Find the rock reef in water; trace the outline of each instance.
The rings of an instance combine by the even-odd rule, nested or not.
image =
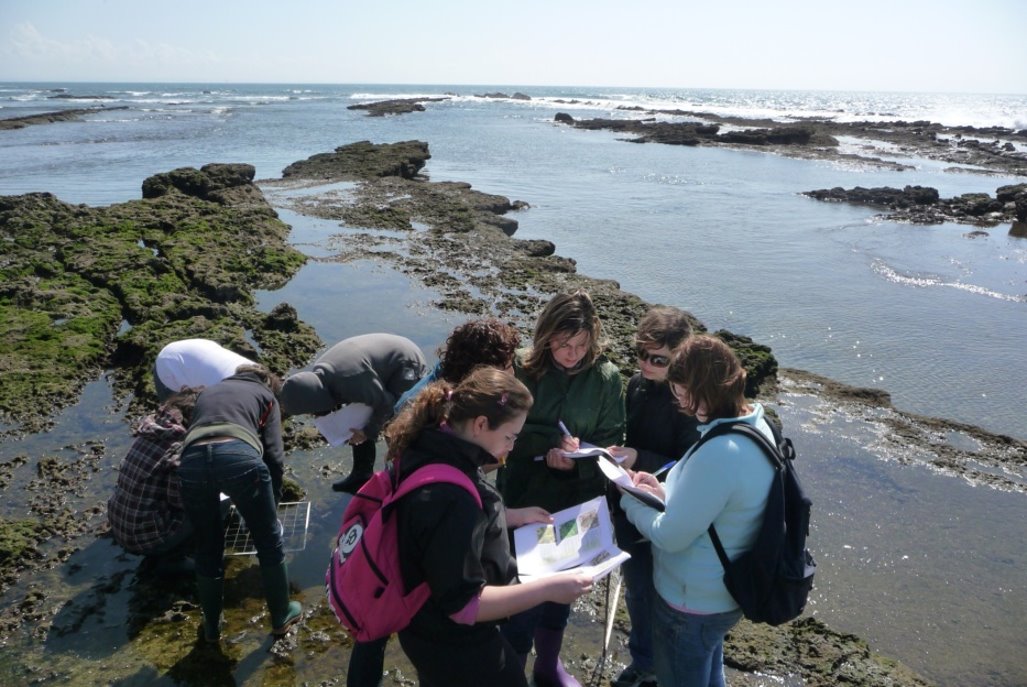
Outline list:
[[[295,162],[287,166],[282,173],[283,178],[302,179],[320,181],[339,181],[373,179],[379,177],[399,177],[405,179],[415,178],[431,156],[428,152],[428,144],[413,140],[387,144],[373,144],[369,141],[361,141],[338,147],[333,152],[316,154],[304,160]]]
[[[495,315],[515,323],[527,337],[541,308],[553,293],[580,288],[589,290],[602,317],[610,358],[626,372],[633,368],[632,342],[639,319],[651,305],[621,289],[615,281],[595,279],[578,273],[574,260],[557,255],[553,242],[542,240],[519,240],[486,221],[478,220],[464,193],[472,192],[468,185],[393,178],[365,178],[351,193],[301,197],[283,195],[282,201],[301,214],[340,219],[351,232],[339,238],[337,260],[374,259],[391,264],[440,294],[435,307],[473,315]],[[901,687],[924,687],[928,683],[907,668],[876,655],[859,637],[834,632],[809,616],[779,629],[743,622],[728,635],[726,661],[739,672],[731,681],[743,686],[763,684],[761,675],[798,675],[805,685],[823,687],[836,684],[841,669],[848,684],[869,686],[886,683]],[[730,332],[716,331],[738,353],[748,371],[748,395],[772,394],[777,384],[777,363],[770,348]],[[565,661],[578,676],[593,674],[598,668],[588,631],[577,627],[565,637]],[[592,617],[602,617],[604,610],[601,591],[579,601]],[[852,398],[874,404],[889,402],[886,393],[857,389]],[[516,205],[498,195],[490,203],[494,211]],[[414,221],[425,226],[399,235],[378,229],[409,228]],[[402,218],[396,225],[366,221],[373,217]],[[695,331],[707,331],[703,324],[690,315]],[[268,183],[286,187],[297,179]],[[617,626],[626,632],[625,618]]]
[[[361,182],[354,192],[357,201],[350,203],[331,203],[317,197],[292,201],[304,214],[341,220],[351,225],[379,229],[411,230],[414,223],[423,223],[452,232],[469,231],[480,225],[495,228],[510,236],[518,227],[516,220],[503,216],[508,212],[525,207],[526,203],[514,203],[502,196],[479,192],[462,182],[432,182],[419,174],[430,156],[427,143],[412,141],[390,144],[378,144],[362,141],[336,148],[333,153],[317,154],[304,161],[294,163],[283,169],[283,180],[303,182],[355,180]]]
[[[366,110],[369,116],[377,117],[426,111],[422,103],[444,101],[450,99],[446,97],[438,97],[436,98],[422,98],[392,99],[381,101],[351,105],[346,108],[352,110]]]
[[[59,111],[29,115],[4,119],[0,119],[0,130],[11,130],[23,128],[27,126],[77,120],[84,116],[100,112],[129,109],[127,106],[109,107],[69,109]]]
[[[105,369],[112,369],[116,390],[133,394],[137,404],[155,400],[150,369],[160,347],[173,340],[194,337],[210,338],[281,373],[305,362],[321,342],[285,303],[269,315],[256,310],[252,291],[282,286],[307,259],[285,242],[289,230],[253,183],[252,165],[211,164],[199,170],[184,167],[143,181],[143,199],[99,208],[66,204],[47,192],[0,197],[0,315],[7,331],[0,348],[0,367],[5,382],[0,387],[0,420],[25,433],[47,428],[57,410],[75,401],[79,390]]]
[[[645,110],[636,106],[621,109],[650,115],[644,119],[601,119],[577,120],[567,113],[556,113],[556,122],[587,130],[603,129],[635,135],[628,141],[641,143],[652,142],[687,146],[714,145],[770,151],[791,157],[831,160],[882,167],[899,171],[913,169],[911,165],[887,157],[917,157],[948,162],[956,166],[949,171],[968,171],[1027,176],[1027,154],[1016,147],[1027,145],[1027,131],[995,127],[974,128],[969,126],[949,127],[927,121],[838,122],[828,118],[805,118],[795,122],[727,116],[706,112],[679,110]],[[858,152],[841,152],[839,137],[851,137],[863,142]],[[682,121],[670,121],[665,117],[679,117]],[[732,129],[720,133],[726,125]]]
[[[920,224],[933,224],[947,222],[959,222],[979,224],[995,224],[1014,221],[1027,222],[1027,183],[999,187],[994,197],[986,193],[971,193],[944,199],[940,197],[938,191],[931,187],[907,186],[902,189],[886,187],[844,189],[840,187],[803,192],[807,196],[823,201],[844,202],[889,210],[883,217],[889,220],[910,222]]]

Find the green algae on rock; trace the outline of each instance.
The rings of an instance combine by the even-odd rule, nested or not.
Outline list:
[[[54,412],[72,402],[83,385],[113,365],[116,388],[146,401],[154,400],[149,372],[159,349],[169,341],[190,336],[213,338],[281,372],[307,361],[321,343],[310,327],[288,316],[262,314],[254,308],[253,289],[281,287],[304,264],[306,257],[286,244],[289,230],[253,183],[254,168],[249,165],[211,164],[198,169],[182,168],[143,181],[143,199],[100,208],[66,204],[47,192],[0,198],[0,315],[8,335],[0,343],[0,369],[5,381],[0,390],[0,421],[19,424],[19,431],[39,431],[50,424]],[[257,352],[247,338],[261,345]]]
[[[333,152],[316,154],[305,160],[292,163],[282,171],[283,179],[290,177],[331,181],[353,180],[392,176],[410,179],[417,175],[430,157],[427,143],[412,140],[389,144],[374,144],[369,141],[362,141],[338,147]]]

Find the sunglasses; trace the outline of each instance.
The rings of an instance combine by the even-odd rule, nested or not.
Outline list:
[[[649,353],[646,349],[640,347],[635,350],[637,357],[641,362],[646,362],[654,367],[662,368],[668,366],[671,360],[669,356],[653,354]]]

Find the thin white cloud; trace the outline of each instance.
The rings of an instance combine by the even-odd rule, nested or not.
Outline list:
[[[94,79],[100,74],[102,79],[119,78],[147,79],[163,77],[174,73],[193,72],[201,73],[218,66],[238,62],[224,59],[212,49],[194,50],[167,42],[151,42],[137,38],[123,44],[116,43],[107,38],[89,34],[67,41],[59,41],[44,35],[31,23],[20,23],[11,28],[8,39],[0,51],[6,66],[3,71],[10,77],[19,77],[33,79]]]

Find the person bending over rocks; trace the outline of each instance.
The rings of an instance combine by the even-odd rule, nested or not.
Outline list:
[[[185,387],[195,388],[211,386],[234,374],[241,365],[250,365],[254,362],[224,347],[212,340],[198,338],[180,340],[169,343],[159,353],[154,364],[154,381],[158,399],[164,401],[173,393]]]
[[[224,531],[221,518],[220,493],[228,495],[246,524],[255,546],[274,636],[283,636],[302,615],[301,605],[289,598],[288,576],[284,555],[283,529],[277,515],[277,505],[281,499],[284,455],[280,411],[275,395],[282,382],[260,365],[241,366],[236,374],[202,391],[197,398],[193,418],[183,444],[181,463],[178,469],[184,506],[197,531],[196,573],[197,590],[204,618],[203,631],[205,640],[214,644],[220,639],[224,573]]]
[[[162,574],[190,571],[192,562],[188,557],[192,547],[193,527],[182,505],[179,480],[176,470],[178,463],[178,450],[185,437],[199,390],[187,388],[170,396],[156,412],[143,418],[134,429],[135,440],[121,463],[114,491],[108,502],[108,519],[113,539],[128,552],[144,556],[143,568]]]
[[[333,490],[354,493],[371,477],[376,457],[375,443],[382,427],[392,416],[394,407],[401,395],[415,385],[426,372],[427,366],[423,353],[415,343],[404,337],[386,333],[374,333],[347,338],[335,344],[315,361],[312,370],[297,372],[286,379],[280,395],[283,414],[287,416],[305,414],[324,415],[350,403],[364,404],[372,409],[371,417],[363,427],[355,428],[349,440],[353,454],[353,469],[350,475],[332,485]]]

